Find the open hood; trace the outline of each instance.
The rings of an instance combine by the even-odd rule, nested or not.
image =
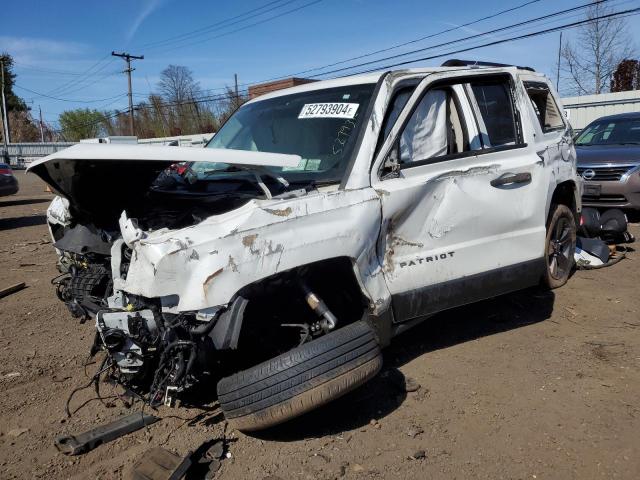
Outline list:
[[[217,149],[186,147],[106,144],[79,144],[50,155],[32,163],[27,170],[37,175],[57,192],[68,199],[74,215],[99,223],[117,220],[122,210],[141,205],[151,185],[161,172],[171,164],[181,162],[216,162],[243,165],[294,167],[300,163],[300,156],[227,149]]]
[[[33,170],[37,175],[42,166],[56,161],[97,161],[156,162],[215,162],[251,165],[285,167],[296,167],[300,161],[300,156],[283,154],[227,149],[197,148],[191,147],[115,144],[78,144],[50,155],[34,162],[28,167],[27,171]]]

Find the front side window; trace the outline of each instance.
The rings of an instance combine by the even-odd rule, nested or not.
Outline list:
[[[485,147],[494,147],[514,145],[518,144],[517,137],[516,122],[510,90],[510,84],[508,80],[493,80],[485,82],[471,82],[470,86],[476,101],[482,121],[483,121],[488,139],[485,139]]]
[[[447,95],[444,90],[438,89],[429,91],[424,95],[405,127],[400,138],[400,163],[406,163],[425,160],[431,158],[447,155],[446,112],[446,103]]]
[[[417,162],[424,164],[438,161],[443,157],[468,151],[469,147],[462,116],[459,110],[459,103],[453,88],[446,87],[429,90],[421,99],[405,126],[399,138],[398,155],[400,164],[409,164]]]
[[[610,120],[596,121],[588,125],[581,133],[576,140],[575,144],[579,146],[602,145],[633,145],[640,144],[640,118],[633,119],[629,119]]]
[[[299,155],[303,158],[296,167],[268,167],[273,173],[283,177],[292,183],[333,183],[341,181],[345,173],[374,90],[375,84],[364,84],[298,93],[250,103],[242,107],[235,113],[212,139],[206,148],[233,149]],[[198,170],[210,178],[229,170],[229,164],[194,164]]]

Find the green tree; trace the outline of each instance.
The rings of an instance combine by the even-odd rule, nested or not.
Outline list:
[[[16,76],[13,72],[14,61],[11,55],[6,52],[0,53],[0,62],[1,60],[4,67],[5,94],[7,105],[7,112],[18,111],[27,111],[29,109],[23,100],[14,93],[13,88]]]
[[[94,109],[78,109],[65,111],[60,114],[59,119],[62,135],[67,141],[77,141],[81,139],[94,138],[102,135],[105,131],[106,118],[104,113]]]

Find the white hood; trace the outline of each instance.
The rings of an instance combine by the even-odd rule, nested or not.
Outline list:
[[[175,163],[182,162],[212,162],[229,163],[243,165],[251,165],[285,167],[294,167],[298,165],[301,158],[296,155],[291,155],[228,149],[198,148],[188,147],[118,144],[78,144],[33,162],[26,171],[32,170],[40,165],[57,160],[93,160],[116,161],[159,161]]]
[[[100,221],[101,219],[115,224],[122,211],[140,204],[159,174],[171,164],[181,162],[215,162],[239,165],[248,165],[282,167],[296,167],[300,161],[300,156],[227,149],[115,144],[79,144],[50,155],[31,164],[28,170],[36,174],[62,196],[68,199],[75,216],[81,215],[84,220]]]

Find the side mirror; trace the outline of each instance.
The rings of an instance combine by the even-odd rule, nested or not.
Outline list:
[[[399,177],[400,171],[400,153],[399,142],[396,142],[384,161],[382,171],[381,179],[383,180],[391,178],[395,178]]]

